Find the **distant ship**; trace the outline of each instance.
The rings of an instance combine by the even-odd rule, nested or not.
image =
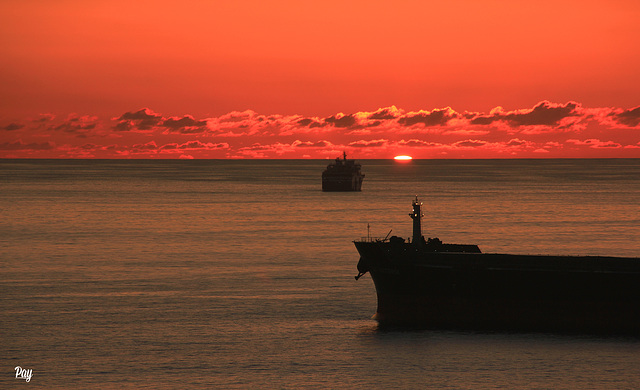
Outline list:
[[[353,242],[361,257],[357,265],[358,272],[356,280],[369,271],[373,280],[377,294],[377,311],[374,317],[380,325],[409,326],[444,329],[497,330],[605,333],[628,333],[640,335],[640,258],[600,256],[555,256],[482,253],[477,245],[444,244],[437,238],[423,239],[421,228],[422,204],[417,198],[412,202],[413,236],[407,240],[397,236],[381,239],[367,237]]]
[[[322,191],[361,191],[362,182],[365,175],[361,173],[361,165],[352,160],[347,160],[346,156],[346,152],[343,152],[343,160],[336,158],[334,163],[329,164],[326,169],[322,174]]]

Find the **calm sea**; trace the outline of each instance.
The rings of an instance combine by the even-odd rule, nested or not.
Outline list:
[[[355,282],[358,255],[351,241],[367,234],[367,223],[373,236],[411,236],[411,201],[417,194],[425,205],[425,235],[453,243],[477,244],[486,252],[640,256],[640,160],[423,160],[405,164],[380,160],[361,160],[366,176],[361,193],[321,193],[320,175],[327,160],[178,161],[56,161],[0,160],[0,388],[93,389],[329,388],[475,389],[479,388],[542,389],[616,389],[640,387],[640,339],[578,335],[481,333],[445,331],[382,331],[371,318],[376,308],[375,290],[369,275]],[[32,371],[31,381],[15,378],[16,365]]]

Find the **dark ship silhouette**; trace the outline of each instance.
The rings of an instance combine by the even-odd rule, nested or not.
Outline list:
[[[322,191],[361,191],[362,182],[365,175],[361,173],[361,165],[352,160],[347,160],[346,156],[346,152],[343,152],[343,160],[336,158],[334,163],[329,164],[326,169],[322,174]]]
[[[357,266],[359,273],[356,280],[369,271],[376,289],[378,304],[374,318],[383,326],[418,326],[426,328],[450,329],[571,332],[640,334],[640,258],[593,256],[557,256],[494,254],[482,253],[477,245],[444,244],[437,238],[424,239],[421,232],[422,204],[417,197],[413,203],[413,237],[408,240],[395,236],[383,239],[365,238],[353,241],[361,257]]]

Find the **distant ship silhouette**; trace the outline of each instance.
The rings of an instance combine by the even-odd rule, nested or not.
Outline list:
[[[593,256],[560,256],[493,254],[482,253],[477,245],[444,244],[437,238],[424,239],[421,229],[422,203],[417,198],[412,202],[413,236],[409,241],[397,236],[381,239],[367,237],[353,242],[361,257],[357,265],[358,272],[356,280],[369,271],[376,289],[378,304],[374,318],[382,325],[405,325],[435,328],[494,330],[627,333],[640,334],[640,258]]]
[[[343,152],[343,160],[336,158],[334,163],[329,164],[322,174],[322,191],[361,191],[362,183],[365,175],[361,173],[361,165],[352,160],[347,160],[346,156],[346,152]]]

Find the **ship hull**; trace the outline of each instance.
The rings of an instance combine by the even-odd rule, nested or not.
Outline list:
[[[322,190],[326,192],[354,191],[361,191],[361,189],[363,178],[362,176],[356,175],[332,176],[326,175],[322,177]]]
[[[545,331],[640,333],[640,259],[611,257],[537,256],[453,252],[447,253],[421,249],[407,243],[396,245],[380,242],[355,242],[361,257],[358,268],[361,273],[370,272],[379,299],[375,318],[382,325],[456,329]]]

